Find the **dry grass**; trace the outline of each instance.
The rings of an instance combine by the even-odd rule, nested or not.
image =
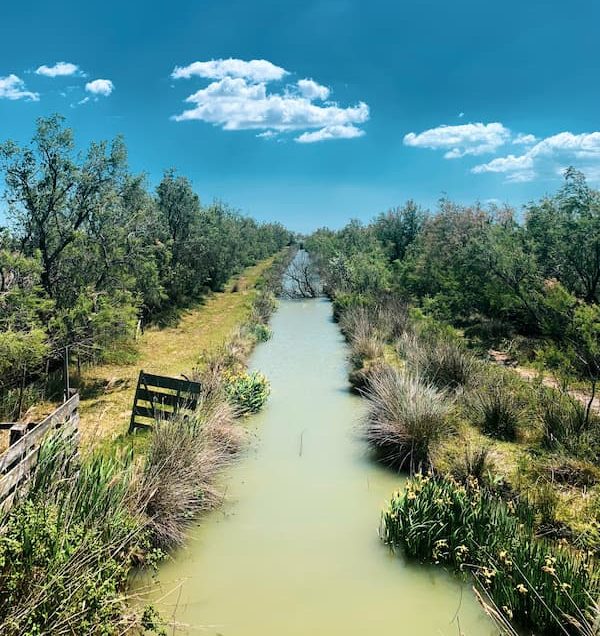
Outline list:
[[[257,292],[254,285],[271,264],[274,258],[270,258],[246,270],[222,292],[211,294],[202,305],[184,312],[177,326],[160,329],[154,328],[148,329],[139,341],[139,357],[134,365],[103,365],[83,370],[82,377],[81,428],[83,445],[88,445],[103,439],[113,439],[127,430],[136,383],[139,370],[177,377],[181,374],[189,375],[197,364],[200,352],[215,350],[225,342],[233,331],[250,316],[253,300]],[[237,282],[238,292],[232,291],[232,287]]]
[[[160,421],[154,424],[150,444],[144,458],[144,466],[134,483],[133,489],[139,502],[137,506],[145,511],[153,545],[165,550],[175,547],[185,542],[187,525],[200,513],[209,510],[219,503],[222,496],[215,484],[215,478],[241,446],[243,432],[234,424],[235,413],[229,405],[222,401],[210,401],[202,404],[194,414],[181,414],[167,421]]]
[[[368,409],[364,424],[365,438],[381,453],[384,460],[397,467],[406,467],[413,471],[422,467],[430,462],[432,449],[439,441],[453,433],[453,427],[449,420],[451,404],[446,393],[429,384],[416,375],[407,374],[388,366],[371,375],[365,395],[368,401]]]

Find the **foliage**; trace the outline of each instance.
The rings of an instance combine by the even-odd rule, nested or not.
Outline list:
[[[227,374],[225,377],[225,390],[229,399],[236,408],[243,414],[249,414],[258,412],[263,406],[268,398],[270,391],[270,386],[266,377],[259,372],[247,373],[249,372],[239,372],[241,373]]]
[[[153,321],[161,324],[177,316],[178,309],[199,301],[208,290],[220,290],[232,274],[278,251],[290,242],[291,236],[280,224],[259,223],[218,202],[203,207],[189,180],[168,169],[154,193],[150,192],[143,176],[130,174],[124,141],[91,143],[87,150],[77,153],[73,131],[65,126],[65,118],[57,115],[39,119],[31,145],[20,146],[11,140],[0,145],[0,172],[4,177],[9,229],[0,231],[0,349],[3,355],[0,372],[8,387],[25,378],[33,381],[46,362],[51,368],[60,365],[63,347],[70,344],[72,356],[84,361],[99,362],[131,351],[136,325]]]
[[[532,536],[532,528],[510,507],[472,481],[463,486],[451,479],[418,475],[409,481],[403,492],[396,492],[382,518],[382,537],[391,545],[401,547],[409,556],[435,563],[445,563],[473,575],[478,583],[506,617],[520,625],[534,628],[536,633],[555,634],[576,633],[575,622],[593,622],[594,602],[599,590],[598,577],[595,563],[588,556],[549,544]]]

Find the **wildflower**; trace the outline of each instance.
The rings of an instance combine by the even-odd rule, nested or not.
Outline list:
[[[551,575],[555,575],[556,573],[555,568],[551,566],[547,565],[545,565],[541,568],[543,572],[544,572]]]
[[[508,617],[508,618],[512,620],[513,616],[513,612],[512,611],[508,606],[504,605],[503,607],[502,605],[502,610]]]
[[[524,595],[528,593],[528,589],[522,584],[520,584],[515,588],[519,593]]]
[[[571,585],[565,582],[564,581],[561,585],[561,588],[566,591],[570,589],[571,589]]]
[[[415,492],[411,490],[411,491],[408,492],[406,497],[407,497],[408,500],[412,500],[416,499],[417,496]]]

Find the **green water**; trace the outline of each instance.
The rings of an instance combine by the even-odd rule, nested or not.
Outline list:
[[[391,554],[376,536],[380,511],[392,492],[402,484],[402,478],[371,462],[356,430],[363,408],[362,400],[347,392],[346,345],[331,317],[329,301],[282,301],[273,321],[274,338],[256,348],[251,366],[266,373],[272,383],[272,394],[266,409],[249,423],[252,439],[248,452],[226,475],[227,502],[193,530],[187,546],[161,567],[152,597],[165,616],[179,622],[176,632],[231,636],[276,636],[441,635],[490,636],[496,633],[474,599],[470,588],[438,569],[410,564]]]

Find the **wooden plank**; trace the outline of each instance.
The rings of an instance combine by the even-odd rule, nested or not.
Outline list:
[[[178,408],[184,407],[189,404],[189,409],[195,409],[197,405],[197,399],[180,395],[168,394],[140,388],[137,392],[137,400],[145,401],[150,403],[166,405]]]
[[[168,419],[175,414],[175,410],[168,410],[157,405],[153,408],[136,405],[134,409],[134,415],[137,417],[144,417],[152,419]]]
[[[28,429],[28,425],[25,423],[15,423],[11,428],[9,432],[9,446],[12,446],[18,442],[26,433]]]
[[[71,413],[77,409],[79,404],[79,394],[75,395],[62,405],[25,435],[0,456],[0,473],[4,473],[21,457],[26,455],[29,449],[36,444],[39,444],[47,432],[54,428],[60,427]]]
[[[140,377],[140,384],[144,385],[147,387],[156,387],[166,389],[171,389],[177,391],[190,393],[198,395],[202,389],[200,383],[183,379],[159,376],[143,372],[143,373]]]

